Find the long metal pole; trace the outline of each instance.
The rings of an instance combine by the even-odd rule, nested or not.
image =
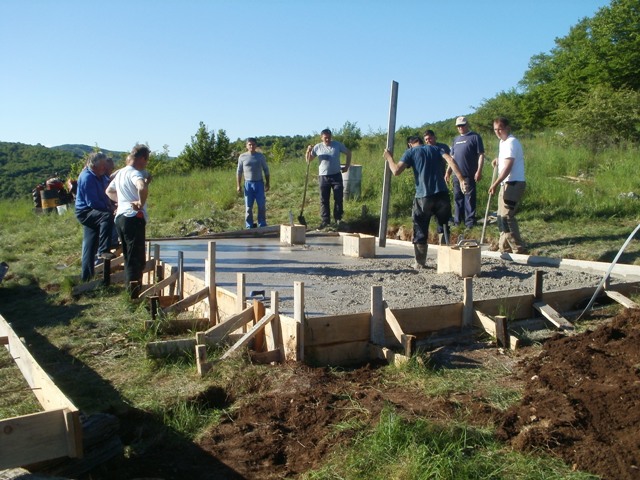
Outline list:
[[[388,215],[391,179],[392,173],[386,161],[384,163],[384,176],[380,219],[379,232],[379,247],[386,247],[386,234],[388,223]],[[396,125],[397,99],[398,97],[398,82],[392,80],[391,89],[391,94],[386,148],[393,154]]]

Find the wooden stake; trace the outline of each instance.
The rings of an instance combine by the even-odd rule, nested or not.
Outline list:
[[[382,286],[371,286],[371,310],[370,333],[370,342],[377,345],[385,346],[385,334],[384,330],[385,320],[385,312],[383,298]]]
[[[464,277],[464,289],[463,308],[463,312],[462,325],[463,329],[468,329],[472,327],[473,323],[474,308],[473,303],[473,282],[472,277]]]
[[[177,290],[177,294],[179,298],[183,298],[184,292],[184,253],[179,250],[177,259],[178,265],[178,273]]]
[[[216,324],[220,321],[217,305],[216,276],[216,242],[210,241],[208,244],[208,275],[206,275],[207,283],[209,290],[209,318],[212,326]]]
[[[296,343],[297,347],[296,358],[297,361],[304,361],[304,325],[305,321],[304,316],[304,282],[294,282],[294,319],[296,322]]]

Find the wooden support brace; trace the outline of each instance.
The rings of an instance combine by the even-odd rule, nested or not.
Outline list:
[[[401,337],[401,341],[403,348],[405,357],[409,357],[413,356],[416,352],[416,336],[412,335],[403,334]]]
[[[574,324],[572,324],[550,306],[544,302],[534,302],[533,307],[542,314],[543,317],[554,326],[559,329],[564,331],[571,332],[575,330]]]
[[[266,315],[259,321],[241,338],[226,352],[222,356],[219,360],[223,360],[229,358],[240,349],[248,344],[250,340],[254,338],[266,325],[268,323],[274,319],[275,315],[271,313],[271,314]]]
[[[369,343],[368,346],[368,353],[370,358],[378,359],[387,361],[391,365],[400,365],[405,363],[409,361],[409,357],[405,355],[397,353],[390,349],[382,346]]]
[[[254,320],[254,310],[252,306],[224,320],[220,323],[210,328],[204,332],[207,339],[207,344],[214,344],[224,339],[228,334]]]
[[[385,305],[383,299],[383,293],[382,286],[371,286],[371,305],[370,310],[371,314],[370,327],[370,342],[378,345],[385,346],[385,331],[384,327],[385,321]],[[399,335],[398,337],[397,336],[399,342]]]
[[[296,322],[296,360],[302,362],[304,361],[305,349],[305,342],[304,327],[305,323],[304,308],[304,282],[294,282],[294,319]]]
[[[509,335],[507,327],[507,317],[499,315],[495,317],[495,324],[497,345],[500,347],[507,348],[509,347]]]
[[[144,298],[150,296],[158,295],[164,289],[177,281],[178,277],[177,271],[165,279],[158,282],[140,294],[138,298]]]
[[[163,309],[163,312],[166,313],[176,312],[185,310],[189,307],[207,298],[209,294],[209,289],[207,286],[189,297],[183,299],[172,305]]]
[[[257,352],[261,352],[265,350],[265,339],[264,328],[255,337],[253,350]],[[263,318],[265,314],[265,308],[264,303],[258,300],[254,299],[253,302],[254,317],[254,321],[259,318]]]
[[[397,319],[391,310],[388,307],[385,311],[385,319],[387,324],[392,331],[393,334],[396,341],[396,346],[400,346],[403,345],[402,337],[405,336],[404,332],[401,327]]]
[[[640,305],[639,305],[627,297],[618,292],[610,290],[605,290],[605,294],[610,298],[620,304],[626,308],[640,308]]]
[[[206,373],[212,369],[213,363],[207,361],[206,344],[197,344],[195,348],[195,352],[197,368],[197,371],[200,376],[202,376]]]
[[[499,333],[498,330],[503,328],[502,326],[498,327],[496,322],[489,316],[475,309],[475,319],[474,324],[482,329],[498,341],[498,337]],[[520,339],[514,334],[508,332],[508,329],[504,340],[505,334],[502,333],[504,345],[511,349],[517,349],[520,345]]]

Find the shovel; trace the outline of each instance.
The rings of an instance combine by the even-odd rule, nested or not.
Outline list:
[[[302,201],[300,214],[298,217],[298,223],[302,225],[307,226],[307,223],[305,218],[303,214],[306,198],[306,194],[307,190],[309,175],[310,166],[310,162],[307,162],[307,165],[306,174],[303,193],[303,197]]]
[[[483,244],[484,242],[485,235],[488,218],[488,216],[491,200],[492,195],[490,194],[489,193],[488,199],[483,225],[480,242],[480,244]],[[491,183],[493,183],[497,177],[497,165],[495,165],[493,170],[492,179]]]

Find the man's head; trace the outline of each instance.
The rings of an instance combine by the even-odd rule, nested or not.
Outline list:
[[[150,154],[150,150],[148,146],[143,144],[136,144],[127,158],[127,164],[132,166],[138,170],[144,170],[148,162]]]
[[[102,152],[92,152],[87,159],[86,165],[92,172],[98,176],[101,176],[105,174],[107,156]]]
[[[254,154],[257,148],[257,139],[253,137],[249,137],[246,141],[246,145],[247,151]]]
[[[327,145],[331,142],[332,138],[332,134],[331,130],[327,128],[327,129],[322,130],[320,134],[322,140],[325,145]]]
[[[502,140],[506,140],[510,133],[511,127],[508,119],[504,117],[498,117],[493,120],[493,124],[494,132],[498,138]]]
[[[468,121],[466,117],[464,116],[458,116],[456,120],[456,129],[457,127],[459,133],[463,134],[468,132],[469,130]]]
[[[417,135],[412,135],[407,138],[407,144],[409,148],[410,148],[418,146],[423,145],[423,140]]]
[[[112,174],[115,168],[115,164],[113,158],[111,157],[107,157],[105,161],[105,174],[109,176]]]
[[[426,129],[423,135],[425,143],[429,145],[435,145],[437,140],[436,135],[434,131],[430,129]]]

